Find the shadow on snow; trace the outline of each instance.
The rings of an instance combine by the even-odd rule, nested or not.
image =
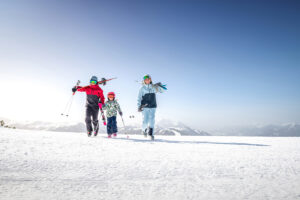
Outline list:
[[[269,146],[271,145],[259,144],[244,143],[226,142],[218,142],[200,141],[180,141],[172,140],[160,139],[156,139],[153,141],[152,141],[149,139],[141,139],[123,138],[115,138],[113,139],[121,140],[125,140],[135,142],[147,142],[164,143],[181,144],[213,144],[230,145],[234,145],[251,146]]]

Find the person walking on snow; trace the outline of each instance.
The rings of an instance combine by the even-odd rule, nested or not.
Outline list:
[[[147,133],[151,138],[153,141],[154,139],[154,133],[155,117],[156,107],[157,109],[156,94],[158,92],[162,92],[161,88],[157,86],[161,85],[161,83],[154,84],[153,85],[152,80],[150,75],[145,75],[143,78],[143,86],[140,88],[138,96],[138,112],[142,112],[143,118],[142,130],[145,137],[147,137]]]
[[[115,100],[115,93],[113,92],[109,92],[107,97],[108,99],[103,107],[103,110],[106,110],[107,122],[107,130],[108,138],[112,138],[111,137],[112,134],[115,138],[117,135],[118,130],[117,125],[117,111],[122,117],[123,114],[120,107],[119,103]]]
[[[105,98],[103,94],[103,90],[99,87],[98,83],[98,79],[96,76],[92,76],[90,80],[90,85],[85,87],[77,86],[76,86],[71,90],[74,92],[78,91],[81,92],[86,92],[87,96],[86,103],[86,116],[85,120],[87,129],[87,133],[89,137],[90,137],[94,129],[94,136],[97,136],[99,128],[98,117],[99,109],[99,105],[97,104],[101,103],[103,105],[105,101]]]

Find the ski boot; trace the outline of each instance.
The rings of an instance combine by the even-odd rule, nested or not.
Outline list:
[[[95,131],[94,132],[94,136],[96,137],[98,133],[99,129],[98,124],[97,127]]]
[[[109,133],[108,138],[111,138],[111,134],[110,135]]]
[[[153,132],[153,128],[149,128],[149,135],[151,138],[151,140],[154,140]]]
[[[146,138],[147,136],[147,130],[146,128],[143,132],[144,137]]]
[[[91,137],[92,132],[88,131],[90,132],[87,132],[88,137]]]
[[[95,138],[97,136],[98,132],[96,130],[94,133]]]
[[[113,133],[113,137],[117,137],[117,133]]]

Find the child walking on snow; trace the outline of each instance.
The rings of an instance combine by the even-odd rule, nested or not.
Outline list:
[[[118,130],[117,125],[117,111],[122,117],[123,114],[120,107],[119,103],[115,100],[115,93],[113,92],[109,92],[107,97],[108,99],[105,103],[103,107],[103,110],[106,110],[107,122],[107,130],[108,138],[112,138],[111,137],[112,134],[116,138]]]

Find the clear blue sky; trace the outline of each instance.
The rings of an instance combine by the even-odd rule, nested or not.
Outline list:
[[[141,1],[1,1],[0,6],[0,82],[1,86],[0,115],[14,118],[54,120],[64,107],[70,95],[70,90],[79,78],[86,85],[92,75],[109,78],[119,77],[104,88],[105,93],[113,90],[117,93],[119,101],[127,116],[133,114],[141,118],[136,112],[136,99],[139,87],[135,80],[140,80],[146,72],[152,75],[154,82],[160,81],[168,84],[168,91],[158,97],[159,105],[157,117],[180,121],[197,128],[209,128],[236,125],[300,122],[300,1],[207,1]],[[74,119],[83,121],[85,96],[77,93],[73,110]]]

